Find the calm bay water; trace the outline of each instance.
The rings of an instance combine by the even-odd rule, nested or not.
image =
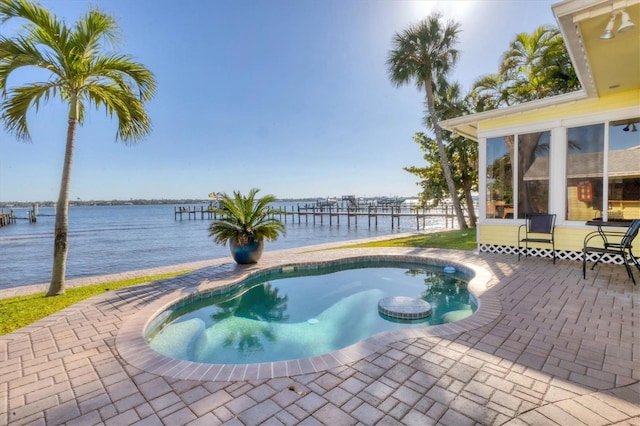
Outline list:
[[[87,206],[69,207],[69,251],[67,263],[67,279],[115,273],[230,256],[228,247],[216,245],[208,235],[209,220],[187,220],[185,215],[182,221],[174,219],[174,205],[129,205],[125,206]],[[0,289],[47,282],[50,278],[53,253],[54,208],[40,207],[37,223],[31,224],[26,220],[18,220],[16,224],[0,228]],[[316,225],[312,225],[312,217],[307,225],[303,216],[300,224],[289,217],[286,226],[286,235],[273,242],[268,242],[265,251],[356,239],[360,239],[416,231],[415,219],[408,218],[401,221],[400,227],[392,230],[389,218],[378,218],[378,226],[369,229],[367,219],[363,217],[359,218],[357,227],[352,220],[349,228],[344,218],[338,226],[334,219],[331,227],[326,217],[322,226],[316,218]],[[427,228],[444,228],[444,221],[439,219],[430,219]],[[16,217],[27,218],[27,209],[14,209]],[[297,204],[283,203],[275,206],[289,210]]]

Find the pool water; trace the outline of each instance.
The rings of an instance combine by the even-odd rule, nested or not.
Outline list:
[[[461,319],[472,314],[477,309],[471,301],[466,284],[470,277],[460,272],[444,273],[442,267],[398,263],[393,266],[379,266],[353,265],[303,271],[278,272],[247,280],[233,292],[204,299],[173,311],[165,322],[151,330],[149,343],[155,351],[173,358],[205,363],[230,364],[261,363],[317,356],[341,349],[380,332],[401,328],[440,324]],[[378,300],[391,296],[406,296],[420,298],[431,303],[432,315],[420,320],[397,320],[378,313]]]

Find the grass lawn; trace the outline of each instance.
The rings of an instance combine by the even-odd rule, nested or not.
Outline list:
[[[0,299],[0,335],[5,335],[81,301],[105,292],[138,284],[169,278],[189,272],[189,270],[175,273],[143,277],[67,289],[64,295],[48,297],[43,293]]]
[[[188,270],[176,273],[144,277],[67,289],[64,295],[52,297],[45,297],[45,293],[41,293],[4,299],[0,299],[0,335],[5,335],[74,304],[104,292],[143,283],[169,278],[189,272]],[[473,228],[466,230],[456,230],[417,235],[405,238],[399,238],[347,246],[342,246],[337,248],[366,247],[409,247],[438,248],[464,250],[476,250],[476,232]]]
[[[446,231],[417,235],[409,237],[351,245],[338,247],[339,248],[379,247],[408,247],[437,248],[463,250],[471,251],[477,249],[476,232],[476,228],[472,228],[465,230],[458,230]]]

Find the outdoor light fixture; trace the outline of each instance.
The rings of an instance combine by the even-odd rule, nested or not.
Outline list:
[[[628,13],[624,9],[620,12],[614,12],[611,17],[607,24],[604,32],[600,36],[601,39],[611,39],[615,37],[613,30],[616,16],[620,13],[621,19],[621,23],[617,30],[620,34],[620,32],[625,32],[634,28],[635,24],[631,20]]]
[[[629,16],[627,12],[623,9],[621,13],[621,24],[618,29],[618,32],[624,32],[634,28],[635,24],[631,21]]]
[[[635,125],[635,123],[633,123],[632,126],[632,130],[630,131],[635,132],[636,132],[638,131]]]
[[[636,129],[635,123],[628,123],[622,130],[626,132],[627,132],[631,129],[632,132],[637,132],[637,127]]]
[[[613,29],[615,17],[616,16],[614,13],[608,23],[604,32],[600,37],[602,39],[611,39],[615,37],[613,33]]]

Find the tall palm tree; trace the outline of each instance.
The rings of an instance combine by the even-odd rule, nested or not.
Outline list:
[[[461,193],[465,201],[469,217],[469,225],[474,228],[477,222],[472,195],[472,191],[477,189],[478,176],[477,171],[478,166],[477,161],[477,144],[469,144],[465,138],[443,130],[443,137],[447,142],[446,152],[451,166],[452,174],[457,187],[457,195]],[[444,120],[461,116],[470,112],[469,100],[462,98],[460,85],[456,83],[441,82],[438,87],[434,101],[438,120]],[[429,129],[434,129],[433,116],[426,111],[423,119]],[[425,147],[423,137],[418,143]]]
[[[469,144],[467,139],[452,132],[446,132],[449,140],[449,145],[450,151],[454,153],[450,158],[452,162],[457,164],[456,168],[458,172],[456,179],[462,192],[466,205],[469,218],[469,225],[475,228],[477,221],[472,192],[477,189],[478,181],[478,145],[474,143]],[[436,101],[436,107],[441,119],[448,119],[461,116],[470,112],[469,101],[462,98],[461,89],[457,82],[450,85],[446,84],[441,86]]]
[[[41,103],[58,96],[69,108],[65,154],[61,182],[56,211],[52,276],[47,296],[64,294],[66,263],[68,248],[68,208],[70,179],[77,125],[82,125],[87,106],[104,107],[109,116],[116,116],[118,123],[116,139],[128,143],[135,143],[151,131],[150,120],[143,106],[155,95],[156,85],[153,74],[141,64],[134,62],[130,56],[106,51],[104,44],[116,43],[120,32],[113,18],[92,8],[72,28],[40,5],[26,0],[1,0],[0,5],[0,23],[17,18],[27,22],[13,37],[0,36],[0,88],[1,92],[0,119],[6,129],[20,140],[29,141],[30,137],[27,121],[27,111],[33,106],[37,111]],[[49,79],[13,88],[7,88],[8,79],[13,72],[25,67],[35,67],[49,73]]]
[[[416,25],[412,25],[400,33],[396,33],[393,39],[393,48],[390,52],[387,61],[389,78],[394,85],[401,86],[414,80],[417,88],[425,90],[427,108],[432,119],[435,136],[447,186],[449,191],[460,229],[466,229],[467,225],[456,192],[455,186],[443,142],[442,131],[437,118],[434,97],[434,89],[447,75],[457,60],[458,52],[453,46],[456,44],[460,30],[460,24],[450,20],[444,25],[440,22],[441,14],[435,13]]]

